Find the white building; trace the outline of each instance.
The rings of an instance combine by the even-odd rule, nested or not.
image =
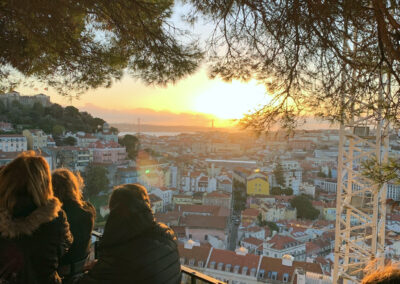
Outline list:
[[[392,199],[396,201],[399,201],[400,199],[400,185],[395,184],[391,183],[388,183],[387,186],[387,199]]]
[[[281,163],[283,169],[285,182],[285,186],[293,189],[293,193],[297,196],[299,192],[299,188],[302,181],[302,169],[298,161],[294,160],[284,160],[279,162]],[[273,186],[277,186],[274,175],[271,175],[271,177],[273,182]],[[274,169],[275,167],[277,165],[274,165]]]
[[[306,194],[312,196],[314,199],[315,195],[315,186],[304,182],[300,184],[299,189],[299,194]]]
[[[318,279],[330,279],[324,275],[321,267],[318,263],[310,263],[295,261],[292,256],[286,255],[281,258],[273,258],[260,255],[250,254],[246,248],[242,247],[238,248],[234,251],[223,250],[211,247],[191,245],[186,244],[178,244],[181,264],[192,268],[200,272],[230,284],[247,284],[270,283],[280,284],[281,283],[295,283],[299,284],[314,283],[325,284],[333,282],[309,282],[309,280]],[[183,276],[183,283],[188,283],[186,276]]]
[[[281,258],[285,255],[289,255],[293,256],[295,260],[304,261],[306,254],[306,248],[305,243],[302,243],[289,236],[287,236],[276,234],[271,238],[266,241],[263,246],[263,255],[270,257],[277,258]]]
[[[26,151],[27,149],[27,140],[25,136],[16,134],[9,134],[5,135],[0,135],[0,151],[7,152],[19,152]]]
[[[153,188],[151,191],[151,193],[159,197],[163,202],[163,210],[165,210],[171,206],[172,206],[172,199],[173,191],[169,189],[164,187],[159,187],[161,188]]]

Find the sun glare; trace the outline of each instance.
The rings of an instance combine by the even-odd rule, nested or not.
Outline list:
[[[226,83],[221,81],[217,81],[209,88],[195,95],[193,109],[198,112],[210,114],[222,119],[240,119],[244,114],[257,108],[260,104],[264,104],[268,102],[268,97],[265,93],[265,89],[262,85],[258,85],[255,81],[244,83],[238,81],[234,81],[231,83]]]

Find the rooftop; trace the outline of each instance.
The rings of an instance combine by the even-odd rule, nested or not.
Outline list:
[[[210,229],[225,230],[225,229],[227,225],[227,217],[223,216],[206,216],[194,215],[190,215],[188,216],[182,217],[180,221],[180,225],[183,226],[194,228]]]
[[[271,239],[266,242],[272,245],[270,247],[276,250],[281,250],[286,249],[289,245],[294,244],[292,245],[296,245],[300,244],[293,238],[289,236],[280,235],[276,234],[276,235],[271,238]]]

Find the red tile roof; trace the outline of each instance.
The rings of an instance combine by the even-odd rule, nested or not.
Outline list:
[[[149,198],[152,205],[153,203],[162,201],[162,199],[154,194],[149,194]]]
[[[306,253],[307,255],[315,253],[320,251],[321,249],[321,248],[318,244],[311,242],[306,242]]]
[[[113,141],[106,142],[102,141],[97,141],[89,144],[89,148],[101,149],[110,148],[122,148],[123,146]]]
[[[227,217],[219,216],[206,216],[194,215],[191,215],[183,217],[180,220],[180,225],[192,228],[214,229],[219,230],[225,230],[225,229],[227,225]]]
[[[208,177],[206,176],[202,176],[199,180],[199,182],[208,182]]]
[[[294,271],[297,268],[303,268],[307,272],[311,272],[321,274],[323,273],[321,268],[319,264],[295,261],[293,261],[292,266],[287,266],[282,264],[282,259],[278,258],[272,258],[264,256],[261,262],[260,271],[262,268],[265,272],[265,278],[267,278],[268,272],[277,272],[277,281],[283,281],[283,277],[286,272],[289,276],[289,280],[288,283],[297,283],[295,282],[291,282],[293,277]]]
[[[177,205],[176,208],[179,211],[183,213],[185,212],[188,213],[209,213],[209,214],[217,216],[219,212],[220,208],[220,206],[210,205],[201,205],[195,204],[193,205],[189,204],[186,204],[182,205]]]
[[[259,210],[252,208],[248,208],[242,211],[242,216],[257,217],[259,214],[260,213]]]
[[[249,227],[245,229],[244,230],[244,231],[251,232],[258,232],[264,229],[258,226],[252,226],[254,227]]]
[[[21,134],[2,134],[1,136],[0,134],[0,138],[15,137],[19,138],[23,138],[25,136]]]
[[[211,246],[207,245],[208,244],[203,244],[200,246],[195,246],[191,249],[184,248],[184,244],[183,243],[179,243],[178,245],[178,249],[180,257],[185,259],[184,264],[188,264],[191,259],[195,259],[195,265],[198,265],[198,261],[203,261],[203,265],[205,265],[210,252]]]
[[[232,251],[217,249],[213,249],[209,260],[208,267],[210,267],[211,262],[215,261],[215,265],[214,269],[217,269],[219,263],[223,263],[222,271],[224,271],[227,264],[231,265],[230,273],[234,271],[234,268],[237,264],[239,267],[239,273],[241,274],[244,267],[248,268],[246,275],[250,275],[251,269],[253,268],[257,269],[260,257],[253,254],[239,255]]]
[[[257,246],[261,245],[263,242],[263,240],[252,237],[248,238],[246,238],[241,241],[243,242]]]
[[[206,195],[205,197],[208,198],[230,198],[230,195],[226,193],[216,192],[217,191],[213,192],[212,192]]]
[[[155,219],[160,222],[167,223],[165,224],[175,221],[177,222],[179,219],[181,215],[179,212],[175,211],[169,211],[171,212],[160,213],[156,213],[155,215]]]
[[[298,244],[298,240],[297,242],[294,238],[287,236],[275,234],[277,235],[273,236],[269,241],[266,242],[273,245],[271,247],[276,250],[282,250],[286,248],[285,245],[292,243]]]

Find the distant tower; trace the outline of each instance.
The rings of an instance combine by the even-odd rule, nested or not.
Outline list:
[[[138,125],[137,133],[137,137],[138,141],[137,150],[138,152],[140,149],[140,130],[141,132],[140,125],[140,118],[138,118],[137,127]]]

